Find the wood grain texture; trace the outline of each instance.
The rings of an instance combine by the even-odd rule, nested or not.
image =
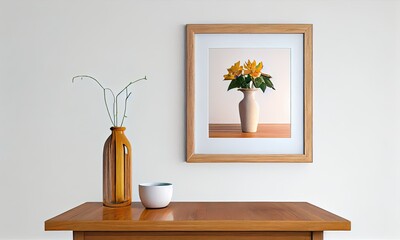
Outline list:
[[[323,232],[321,231],[317,231],[319,232],[312,232],[312,238],[310,239],[315,240],[323,240]]]
[[[85,232],[78,232],[74,231],[73,234],[73,240],[85,240]]]
[[[103,207],[102,203],[86,203],[58,216],[45,221],[45,230],[99,231],[192,231],[196,232],[201,231],[308,231],[343,230],[350,230],[350,221],[308,203],[302,202],[172,202],[167,208],[159,209],[145,209],[141,203],[132,203],[131,207],[119,208],[113,208]]]
[[[301,154],[267,154],[269,155],[261,154],[192,154],[191,158],[186,161],[192,163],[252,163],[260,163],[264,162],[277,163],[300,163],[309,162],[308,156]]]
[[[312,162],[312,150],[313,142],[312,138],[313,120],[313,93],[312,95],[313,87],[313,30],[313,26],[309,25],[304,31],[304,92],[304,148],[305,162]]]
[[[186,140],[187,144],[186,149],[186,159],[188,163],[215,162],[298,162],[308,163],[312,162],[312,94],[313,62],[312,58],[313,54],[312,29],[312,24],[189,24],[186,28],[186,74],[187,78],[186,85],[186,103],[187,119],[186,127],[187,133]],[[280,33],[291,34],[303,34],[304,46],[303,45],[304,55],[304,103],[304,138],[303,136],[304,148],[302,154],[208,154],[196,153],[195,144],[195,100],[195,34],[278,34]]]
[[[86,232],[85,236],[85,240],[199,240],[203,239],[212,240],[282,240],[311,240],[311,232]]]
[[[209,137],[212,138],[291,138],[291,124],[258,124],[257,132],[252,133],[242,132],[241,125],[239,124],[209,124]]]
[[[195,45],[194,43],[195,33],[192,26],[187,24],[186,33],[186,74],[187,78],[186,85],[186,109],[187,115],[186,128],[187,134],[186,143],[187,141],[186,150],[186,159],[190,159],[194,154],[195,148],[194,135],[195,117],[194,113],[195,113],[195,69],[195,57],[194,53]]]
[[[186,27],[192,32],[198,34],[266,34],[264,33],[273,34],[285,33],[288,34],[302,34],[310,29],[310,24],[190,24]]]

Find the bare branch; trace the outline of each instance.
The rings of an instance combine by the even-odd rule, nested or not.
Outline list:
[[[122,127],[124,120],[126,117],[127,102],[127,101],[130,96],[132,92],[129,93],[129,95],[127,89],[126,92],[127,95],[125,99],[124,111],[122,121],[120,126]]]
[[[113,113],[114,111],[115,99],[115,95],[112,90],[108,88],[104,88],[100,83],[98,80],[93,77],[86,75],[79,75],[72,78],[72,81],[73,83],[76,78],[82,78],[80,79],[87,78],[88,78],[96,82],[103,90],[103,97],[107,112],[111,122],[113,126],[116,126],[115,123],[111,117],[111,115],[108,107],[106,95],[106,90],[110,91],[112,93],[113,99]]]
[[[119,95],[131,85],[139,81],[143,80],[147,80],[146,75],[144,78],[138,79],[134,81],[131,82],[117,94],[117,99]]]
[[[102,88],[103,92],[103,97],[107,112],[111,122],[114,127],[118,126],[118,98],[121,93],[125,91],[126,95],[124,105],[124,110],[122,119],[120,127],[121,126],[122,127],[125,117],[126,119],[127,102],[132,92],[128,92],[128,87],[133,84],[139,81],[143,80],[147,80],[147,77],[142,78],[131,82],[125,87],[116,95],[114,93],[110,88],[106,88],[95,78],[91,76],[87,75],[77,75],[72,78],[72,82],[73,82],[78,78],[82,79],[86,78],[90,79],[94,81]],[[112,107],[113,105],[112,114],[114,116],[111,116],[110,110],[108,106],[107,100],[107,96],[106,92],[108,91],[112,94],[113,102]]]

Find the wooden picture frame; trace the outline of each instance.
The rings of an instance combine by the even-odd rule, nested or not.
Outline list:
[[[224,162],[279,162],[308,163],[312,163],[312,80],[313,76],[312,47],[312,24],[187,24],[186,29],[186,101],[187,119],[186,126],[187,130],[186,161],[190,163],[209,162],[209,163]],[[196,68],[208,69],[204,64],[196,62],[196,45],[198,37],[209,36],[217,36],[216,35],[227,40],[233,37],[246,35],[263,38],[275,35],[282,38],[290,37],[290,35],[302,38],[301,46],[302,50],[302,64],[301,68],[302,88],[294,89],[293,92],[298,92],[303,98],[303,102],[292,102],[292,105],[300,105],[302,117],[300,129],[302,133],[301,140],[301,148],[298,152],[292,153],[279,152],[267,153],[248,153],[234,153],[224,152],[220,153],[214,149],[212,153],[202,150],[197,149],[196,134],[200,129],[196,129],[196,117],[202,117],[201,113],[195,108],[198,106],[200,99],[196,88],[196,84],[207,82],[207,79],[196,79],[196,74],[201,70]],[[281,141],[272,139],[277,145],[279,145]],[[285,149],[285,145],[281,145],[279,149]],[[246,140],[238,139],[239,143]]]

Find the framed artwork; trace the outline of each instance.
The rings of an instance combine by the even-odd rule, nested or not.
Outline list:
[[[187,136],[186,157],[188,162],[312,162],[312,24],[188,24],[186,28],[186,52]]]

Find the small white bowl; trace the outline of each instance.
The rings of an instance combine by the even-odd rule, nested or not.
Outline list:
[[[156,182],[154,183],[145,183],[139,184],[139,196],[142,203],[146,208],[163,208],[167,206],[170,202],[172,198],[173,189],[173,185],[170,183]]]

